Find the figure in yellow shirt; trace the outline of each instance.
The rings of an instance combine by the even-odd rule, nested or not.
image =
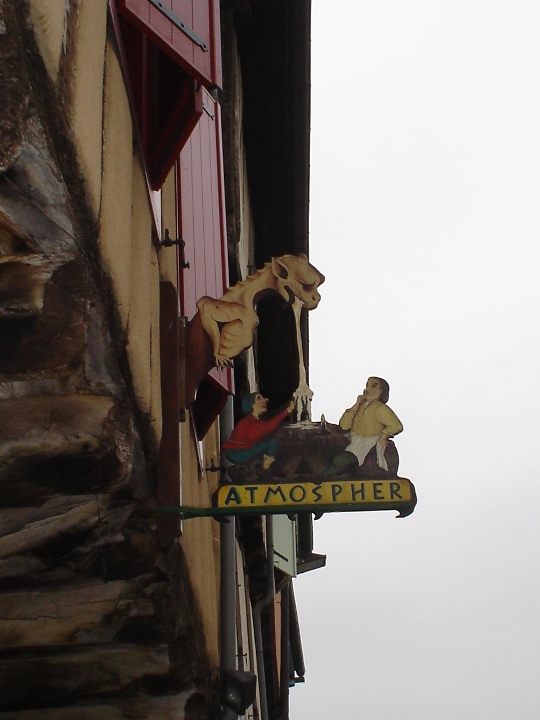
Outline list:
[[[349,466],[355,464],[362,465],[369,451],[375,446],[378,466],[387,472],[388,466],[384,453],[389,439],[400,433],[403,429],[403,425],[395,414],[386,404],[389,398],[389,385],[386,380],[376,377],[369,377],[363,394],[358,396],[356,403],[344,412],[339,423],[342,429],[350,431],[350,443],[345,450],[333,459],[333,464],[325,473],[331,475],[344,471]]]

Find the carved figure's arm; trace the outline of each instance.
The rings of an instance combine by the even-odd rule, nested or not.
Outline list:
[[[288,409],[285,409],[269,420],[260,419],[256,424],[254,423],[250,428],[250,439],[252,446],[276,430],[289,413]]]
[[[359,409],[361,404],[366,401],[363,395],[359,395],[355,404],[344,412],[339,422],[340,427],[344,430],[350,430],[352,426],[354,418]]]
[[[398,434],[403,431],[403,426],[396,414],[385,404],[381,404],[377,409],[376,418],[384,427],[383,432],[381,435],[381,440],[385,435],[387,439]]]
[[[355,413],[352,409],[347,409],[343,414],[339,422],[340,427],[344,430],[349,430],[351,429]]]

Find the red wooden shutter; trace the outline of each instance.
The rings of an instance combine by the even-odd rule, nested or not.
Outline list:
[[[219,7],[219,0],[118,0],[118,7],[121,13],[195,78],[208,88],[222,85]]]
[[[221,138],[219,116],[219,105],[208,93],[204,93],[204,111],[198,124],[180,154],[178,180],[179,233],[185,242],[186,259],[190,264],[190,268],[183,271],[182,280],[182,311],[190,320],[197,311],[196,301],[205,294],[218,298],[223,294],[228,282],[226,258],[226,234],[222,169]]]
[[[127,74],[133,111],[137,119],[139,139],[144,154],[149,183],[153,190],[159,189],[176,161],[179,153],[202,113],[201,85],[210,89],[222,84],[219,0],[109,0],[114,24],[120,43],[124,66]]]
[[[204,295],[219,298],[228,286],[226,227],[220,113],[219,104],[203,90],[203,115],[180,154],[177,171],[179,235],[185,242],[185,258],[191,267],[181,270],[181,313],[191,319],[197,311],[196,301]],[[201,388],[197,396],[207,407],[212,406],[216,408],[219,403],[214,396],[214,390],[224,397],[233,391],[232,369],[215,369],[208,374],[206,388]],[[198,429],[205,428],[204,416],[209,420],[208,411],[195,407]]]

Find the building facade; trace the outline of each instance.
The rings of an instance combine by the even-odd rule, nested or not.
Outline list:
[[[245,673],[228,679],[249,686],[250,671],[258,676],[255,701],[245,711],[245,718],[288,718],[288,689],[305,673],[291,577],[324,564],[324,556],[314,555],[311,516],[267,520],[258,516],[220,523],[212,518],[182,520],[180,514],[160,512],[162,506],[210,504],[222,473],[220,447],[239,413],[232,399],[259,388],[277,406],[289,398],[299,382],[293,313],[271,299],[260,304],[257,342],[236,360],[234,370],[215,368],[197,380],[197,395],[190,397],[189,382],[199,372],[198,351],[189,345],[189,330],[201,295],[220,296],[227,286],[243,279],[274,256],[308,251],[309,109],[309,2],[188,0],[2,0],[0,14],[0,328],[0,719],[193,718],[236,717],[244,711],[225,707],[227,669]],[[307,320],[303,320],[304,347],[307,352]]]

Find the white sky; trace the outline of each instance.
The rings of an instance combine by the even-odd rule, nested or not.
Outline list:
[[[420,501],[413,516],[399,521],[389,512],[327,515],[315,523],[315,551],[328,554],[327,568],[300,576],[295,584],[307,670],[306,683],[291,690],[291,719],[339,718],[372,720],[536,720],[540,717],[540,478],[537,446],[540,428],[540,384],[538,348],[540,197],[540,2],[529,0],[314,0],[312,32],[312,136],[311,261],[327,276],[319,308],[311,314],[311,386],[314,391],[314,420],[323,412],[332,423],[356,400],[369,374],[385,377],[391,385],[390,404],[406,426],[396,443],[401,457],[400,474],[414,481]]]

